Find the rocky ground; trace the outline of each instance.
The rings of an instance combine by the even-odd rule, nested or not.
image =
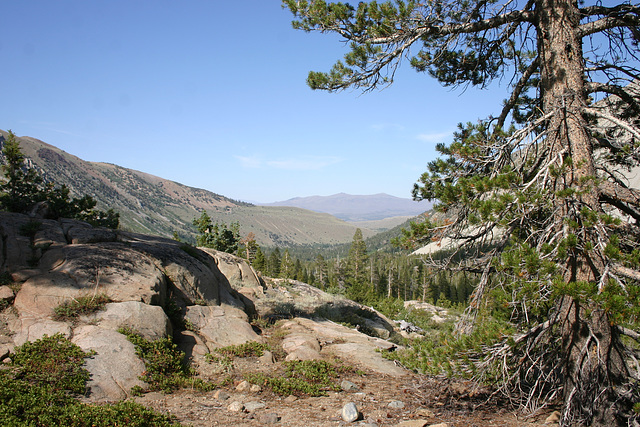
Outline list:
[[[410,375],[401,377],[368,372],[364,375],[347,378],[358,386],[357,390],[333,392],[321,397],[287,397],[279,396],[268,390],[253,391],[236,389],[240,382],[214,392],[205,393],[185,390],[173,394],[149,393],[135,400],[156,410],[175,415],[181,423],[195,427],[216,426],[333,426],[440,426],[531,426],[556,425],[550,411],[530,419],[521,418],[508,406],[487,401],[485,394],[472,395],[473,385],[463,383],[452,383],[447,380]],[[354,403],[360,415],[356,422],[346,422],[342,417],[343,408],[350,402]]]
[[[301,395],[282,396],[263,386],[250,385],[243,379],[246,373],[261,372],[274,375],[281,370],[286,351],[273,355],[269,352],[261,357],[233,358],[233,367],[221,374],[212,374],[208,379],[220,383],[222,378],[232,378],[234,382],[210,392],[183,390],[173,394],[151,393],[133,399],[138,402],[159,411],[172,414],[183,424],[195,427],[216,426],[350,426],[439,426],[531,426],[556,425],[557,415],[550,409],[527,419],[505,402],[491,396],[490,390],[478,386],[471,382],[416,374],[380,357],[383,348],[372,355],[366,353],[370,348],[363,343],[376,341],[358,332],[332,322],[316,322],[303,318],[279,320],[276,325],[263,330],[261,336],[272,348],[289,348],[289,355],[303,355],[314,338],[321,344],[321,351],[314,358],[328,360],[339,365],[350,366],[357,369],[342,375],[335,382],[340,385],[340,391],[327,391],[326,396],[312,397]],[[336,351],[340,345],[350,346],[359,342],[363,347],[356,347],[354,354]],[[347,417],[350,404],[354,405],[359,416],[353,421]],[[291,348],[291,338],[300,346],[296,349]]]

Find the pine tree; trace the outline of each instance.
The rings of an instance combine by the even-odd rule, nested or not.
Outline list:
[[[316,285],[321,289],[325,289],[328,285],[329,280],[328,279],[328,266],[324,258],[321,254],[317,254],[315,261],[315,273],[314,273]]]
[[[259,245],[257,247],[255,257],[251,265],[257,271],[262,273],[268,271],[266,270],[267,264],[266,259],[262,250]]]
[[[0,209],[20,213],[28,213],[37,203],[44,202],[46,206],[46,218],[52,219],[67,218],[77,219],[88,222],[95,226],[101,226],[116,229],[119,225],[119,215],[112,208],[105,212],[94,209],[97,203],[91,196],[86,195],[79,198],[71,198],[69,189],[64,185],[56,185],[52,183],[46,183],[35,169],[27,166],[26,159],[20,148],[19,141],[10,130],[7,137],[4,141],[2,153],[4,157],[5,164],[3,166],[5,181],[0,184]]]
[[[482,274],[470,308],[486,307],[498,291],[505,294],[519,333],[492,348],[481,367],[510,366],[497,386],[532,411],[560,397],[563,401],[562,425],[631,425],[639,420],[631,408],[640,398],[640,374],[632,346],[626,345],[621,336],[640,342],[639,311],[640,191],[630,186],[622,171],[640,165],[640,104],[638,100],[638,54],[640,7],[629,2],[608,3],[571,0],[546,0],[512,1],[460,0],[361,2],[356,6],[319,0],[283,0],[296,17],[294,27],[307,31],[334,32],[351,43],[349,53],[328,72],[310,72],[307,81],[312,88],[334,91],[350,88],[369,90],[392,83],[397,67],[406,57],[417,71],[424,71],[446,85],[487,86],[492,80],[506,78],[511,90],[498,116],[460,126],[451,145],[437,147],[444,158],[433,161],[414,189],[415,199],[438,200],[437,211],[450,217],[445,221],[426,225],[425,232],[411,235],[415,243],[449,236],[460,243],[453,255],[433,264],[433,268],[456,268]],[[468,312],[471,327],[478,310]]]
[[[267,264],[268,268],[268,275],[271,277],[280,277],[281,259],[281,253],[278,247],[277,247],[270,253]]]
[[[0,185],[0,199],[3,209],[12,212],[26,213],[35,203],[45,200],[44,193],[40,190],[43,180],[34,169],[25,167],[25,158],[20,149],[19,143],[12,131],[9,131],[8,135],[3,144],[3,154],[5,158],[5,163],[3,169],[6,181]]]
[[[239,241],[238,254],[242,257],[246,259],[253,265],[255,259],[257,254],[258,249],[261,249],[256,241],[255,235],[252,231]]]
[[[351,244],[346,262],[346,276],[347,296],[357,302],[365,302],[368,298],[372,296],[372,290],[369,281],[369,274],[367,270],[368,264],[368,257],[366,245],[364,241],[361,229],[358,228],[355,233]]]
[[[234,254],[238,251],[238,247],[240,240],[239,222],[232,223],[228,226],[223,222],[213,222],[211,218],[204,209],[200,217],[193,220],[193,224],[196,228],[199,234],[196,239],[198,246],[210,248],[227,253]]]
[[[295,264],[290,254],[288,249],[285,249],[282,255],[280,267],[280,272],[279,276],[283,278],[295,279],[294,275],[295,271]]]

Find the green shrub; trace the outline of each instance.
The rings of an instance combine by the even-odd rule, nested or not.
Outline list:
[[[475,361],[482,359],[485,347],[496,343],[513,332],[512,326],[505,322],[491,318],[487,318],[478,322],[471,334],[456,334],[453,330],[453,325],[445,324],[442,329],[433,329],[421,339],[412,342],[412,347],[407,349],[383,353],[383,357],[401,362],[405,367],[422,373],[434,375],[444,374],[452,376],[472,377],[476,372]]]
[[[216,350],[219,353],[228,356],[243,357],[259,357],[263,355],[265,350],[270,350],[268,345],[254,341],[250,341],[242,344],[236,345],[232,345],[220,348]]]
[[[314,360],[307,361],[292,361],[284,362],[284,374],[276,376],[271,376],[261,373],[251,373],[245,375],[246,380],[252,383],[262,385],[271,389],[274,393],[282,395],[298,395],[319,396],[326,395],[326,390],[332,390],[337,391],[341,389],[335,380],[343,374],[349,372],[355,372],[352,368],[340,365],[334,365],[326,361]]]
[[[28,342],[16,348],[12,358],[12,364],[15,368],[15,378],[36,385],[50,387],[53,391],[64,390],[74,393],[81,394],[85,392],[85,383],[89,378],[89,374],[82,366],[86,357],[90,357],[92,353],[85,353],[76,345],[67,339],[61,334],[57,334],[50,337],[46,335],[37,341]]]
[[[131,402],[121,402],[111,405],[90,405],[81,403],[64,392],[45,385],[36,385],[13,378],[5,371],[0,371],[0,419],[4,427],[56,426],[77,427],[110,426],[145,427],[156,427],[181,426],[173,416],[157,413],[138,404]]]
[[[59,333],[51,337],[47,336],[33,342],[28,342],[15,348],[9,369],[0,370],[0,419],[3,427],[51,426],[80,427],[128,425],[128,427],[179,426],[172,417],[157,413],[131,402],[122,402],[112,405],[90,405],[84,404],[73,398],[72,394],[84,393],[89,373],[82,367],[85,358],[91,356]]]
[[[54,308],[55,319],[61,321],[66,321],[75,320],[82,315],[87,315],[102,310],[107,303],[111,302],[111,300],[105,293],[92,296],[83,296],[67,301]]]
[[[192,378],[194,373],[184,362],[185,354],[178,349],[176,344],[172,342],[171,338],[163,338],[151,341],[146,339],[130,328],[120,328],[118,331],[126,336],[135,346],[137,355],[142,359],[145,365],[145,373],[139,378],[147,383],[150,391],[161,391],[168,393],[184,387],[190,387],[205,391],[215,389],[215,384],[209,383],[197,378]]]

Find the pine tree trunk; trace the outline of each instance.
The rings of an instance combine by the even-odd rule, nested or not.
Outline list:
[[[580,242],[589,241],[587,226],[569,231],[566,220],[571,219],[580,225],[580,211],[584,206],[599,213],[598,195],[593,183],[586,178],[596,176],[591,138],[588,132],[586,120],[581,111],[587,100],[584,88],[582,42],[578,35],[579,19],[577,0],[539,0],[536,6],[539,50],[541,69],[543,108],[545,113],[554,112],[549,122],[547,144],[553,154],[563,157],[569,168],[555,183],[555,191],[571,188],[585,190],[575,197],[556,199],[556,223],[566,233],[576,233]],[[619,336],[604,312],[565,295],[557,304],[555,314],[562,340],[562,362],[564,407],[562,425],[617,425],[622,421],[616,417],[614,388],[619,385],[626,368],[619,348]],[[599,280],[603,260],[591,256],[587,249],[576,249],[567,259],[567,282],[593,282]]]

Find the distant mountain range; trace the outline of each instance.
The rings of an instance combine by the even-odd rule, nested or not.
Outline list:
[[[37,139],[29,137],[19,137],[21,150],[29,160],[30,165],[38,170],[47,181],[66,185],[74,196],[91,195],[97,202],[100,209],[112,208],[121,214],[121,227],[133,231],[170,237],[175,233],[183,240],[194,241],[195,229],[191,223],[205,209],[214,221],[239,222],[242,234],[254,233],[259,244],[263,246],[279,246],[283,247],[300,244],[333,244],[350,242],[358,227],[328,214],[293,207],[259,206],[233,200],[206,190],[187,186],[152,175],[111,164],[85,161],[58,148]],[[374,235],[375,231],[361,227],[365,238]],[[0,148],[8,133],[0,130]],[[5,161],[0,154],[0,161]]]
[[[296,207],[329,214],[346,221],[351,222],[374,221],[382,220],[394,217],[413,217],[431,209],[432,203],[424,201],[417,202],[407,198],[401,198],[382,193],[371,195],[353,195],[340,193],[329,196],[298,197],[284,201],[266,204],[262,206],[283,206]]]

